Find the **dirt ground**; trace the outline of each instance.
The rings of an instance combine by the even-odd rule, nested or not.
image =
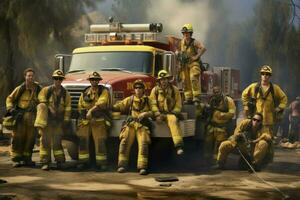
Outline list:
[[[3,143],[0,147],[0,179],[6,180],[7,183],[0,184],[0,200],[45,200],[56,200],[103,199],[107,200],[151,199],[171,199],[175,200],[180,199],[190,200],[211,199],[283,199],[283,196],[268,185],[260,181],[255,175],[245,171],[233,170],[235,167],[228,166],[232,169],[222,171],[218,170],[209,170],[200,166],[191,170],[183,165],[176,167],[172,163],[164,165],[162,168],[154,168],[148,176],[141,176],[136,173],[134,169],[127,173],[122,174],[116,173],[116,165],[111,165],[108,171],[102,172],[92,169],[86,171],[80,172],[70,168],[60,171],[54,169],[47,172],[42,171],[38,167],[32,168],[12,168],[9,158],[8,145]],[[288,150],[277,148],[276,149],[274,162],[261,172],[258,173],[259,176],[278,188],[291,199],[300,199],[300,150]],[[164,177],[167,176],[176,176],[180,181],[163,183],[155,181],[155,177]],[[35,151],[33,160],[38,161],[38,151]],[[72,161],[67,161],[68,166],[72,166]],[[234,160],[235,156],[230,159]]]

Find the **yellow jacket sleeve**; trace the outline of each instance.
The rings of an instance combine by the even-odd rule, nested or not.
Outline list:
[[[232,98],[227,96],[226,99],[227,97],[228,103],[228,112],[221,112],[221,115],[224,120],[229,120],[233,118],[235,114],[236,110],[236,107],[234,102]]]
[[[235,136],[240,135],[240,133],[244,132],[251,122],[251,119],[245,119],[243,120],[239,123],[235,129],[234,134]]]
[[[128,97],[122,100],[123,101],[117,102],[114,106],[113,104],[113,109],[116,111],[120,111],[120,112],[128,114],[127,113],[127,112],[130,106],[131,97]]]
[[[71,112],[71,97],[69,93],[69,92],[66,91],[65,106],[64,119],[65,121],[69,121],[70,120]]]
[[[102,109],[106,109],[108,108],[109,98],[109,93],[107,89],[103,89],[103,90],[100,96],[96,102],[95,104],[98,108]]]
[[[180,113],[182,108],[182,102],[179,90],[176,87],[172,86],[174,88],[175,96],[175,105],[172,111],[174,113]]]
[[[15,106],[14,104],[14,100],[15,101],[17,96],[20,89],[20,86],[19,86],[17,87],[13,90],[13,91],[6,99],[6,109],[9,110]]]
[[[253,83],[251,84],[245,89],[244,90],[242,93],[242,97],[241,98],[244,109],[244,110],[248,110],[249,108],[248,109],[248,104],[251,98],[254,94],[255,87],[257,83]]]
[[[47,103],[47,94],[49,87],[43,87],[38,96],[39,103]]]
[[[160,113],[158,107],[157,96],[155,95],[157,95],[155,91],[156,91],[156,87],[155,86],[152,90],[149,98],[150,98],[151,105],[151,109],[154,114],[154,116],[158,116]]]
[[[273,86],[274,88],[274,92],[275,98],[276,98],[280,101],[277,103],[279,103],[278,107],[283,110],[284,109],[286,108],[288,100],[286,95],[279,86],[274,84]]]

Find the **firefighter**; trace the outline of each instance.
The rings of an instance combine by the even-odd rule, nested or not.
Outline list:
[[[181,31],[183,35],[183,38],[180,43],[179,50],[178,54],[181,65],[181,75],[184,85],[184,89],[185,103],[190,104],[194,102],[198,103],[200,101],[201,87],[201,67],[200,65],[201,61],[200,59],[206,50],[206,49],[202,43],[192,38],[193,28],[191,24],[186,24],[182,27]]]
[[[287,105],[287,96],[278,85],[272,84],[270,80],[272,75],[272,70],[270,66],[266,65],[261,67],[260,72],[261,78],[260,82],[250,84],[242,93],[242,100],[244,111],[245,116],[252,119],[253,113],[257,112],[262,113],[263,117],[263,126],[264,132],[268,131],[273,137],[274,127],[275,123],[282,117],[283,112]]]
[[[61,84],[64,78],[64,73],[60,70],[55,70],[52,75],[52,77],[54,84],[43,88],[40,93],[38,97],[39,101],[37,108],[37,116],[35,122],[35,126],[38,130],[40,135],[40,158],[42,165],[42,170],[49,170],[51,161],[51,148],[53,149],[53,153],[58,169],[61,169],[62,165],[65,161],[65,157],[62,145],[62,141],[63,131],[62,129],[63,125],[68,123],[70,119],[71,109],[71,98],[69,93],[63,88]]]
[[[299,96],[290,104],[289,109],[289,116],[290,128],[288,138],[290,143],[293,143],[300,140],[300,96]]]
[[[263,132],[262,125],[263,119],[263,115],[259,113],[255,113],[252,119],[245,119],[240,122],[236,128],[233,135],[227,140],[221,143],[218,151],[217,162],[216,168],[223,169],[227,158],[230,153],[240,151],[250,164],[251,163],[254,169],[259,171],[264,163],[265,165],[268,159],[271,152],[272,140],[272,135],[270,135],[270,132]]]
[[[183,148],[184,143],[182,137],[182,132],[179,125],[179,121],[178,117],[180,114],[182,106],[182,102],[180,94],[178,88],[170,83],[170,79],[172,78],[166,70],[161,70],[158,74],[157,80],[158,84],[152,90],[150,96],[152,107],[152,111],[157,122],[160,123],[166,122],[170,130],[173,141],[176,149],[177,155],[181,155],[184,153]]]
[[[106,170],[107,166],[107,162],[106,141],[108,132],[107,128],[111,126],[111,121],[108,110],[109,106],[109,100],[110,98],[108,90],[102,85],[98,85],[100,80],[103,80],[98,72],[94,72],[89,75],[88,79],[90,82],[91,86],[87,87],[81,94],[78,104],[79,118],[77,134],[79,137],[79,161],[77,167],[78,169],[82,169],[87,168],[91,153],[89,151],[89,145],[91,145],[90,137],[92,137],[95,145],[94,147],[96,156],[96,166],[102,170]]]
[[[148,147],[150,143],[150,135],[151,123],[149,117],[152,116],[150,100],[145,94],[145,86],[143,80],[136,80],[133,85],[135,94],[129,97],[128,97],[114,105],[113,108],[116,111],[120,111],[127,114],[128,116],[121,130],[120,136],[120,140],[118,164],[118,172],[121,173],[125,172],[128,165],[129,156],[131,147],[136,137],[138,144],[138,156],[137,167],[141,175],[147,175],[148,159]]]
[[[216,159],[218,149],[221,142],[227,139],[228,135],[226,129],[229,123],[234,116],[236,111],[236,107],[234,102],[232,98],[223,94],[220,87],[217,86],[213,88],[213,94],[209,101],[209,112],[207,122],[207,126],[205,131],[204,148],[204,156],[210,161],[212,154]]]
[[[11,158],[13,162],[13,167],[18,167],[23,165],[28,166],[32,166],[36,164],[32,160],[32,152],[34,147],[35,141],[35,136],[34,121],[36,113],[36,108],[38,100],[38,94],[41,88],[34,80],[35,72],[32,68],[27,68],[24,72],[25,82],[20,85],[14,89],[12,93],[7,97],[6,102],[6,108],[8,112],[16,121],[16,125],[13,129],[12,137],[11,150]]]

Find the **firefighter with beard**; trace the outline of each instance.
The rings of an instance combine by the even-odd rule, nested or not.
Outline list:
[[[53,149],[53,154],[57,165],[57,169],[61,169],[62,165],[65,161],[65,157],[63,147],[62,148],[63,125],[68,123],[70,121],[71,107],[71,98],[69,93],[63,88],[61,84],[64,78],[65,78],[64,73],[60,70],[55,70],[52,75],[52,77],[54,84],[43,88],[39,95],[39,103],[37,107],[37,116],[35,122],[35,127],[39,130],[40,138],[40,158],[42,165],[42,170],[49,170],[51,161],[51,149]]]
[[[228,136],[226,130],[227,126],[230,121],[234,116],[236,111],[236,107],[234,102],[232,98],[223,94],[220,87],[217,86],[213,88],[213,95],[209,101],[209,105],[210,113],[208,114],[207,125],[205,133],[204,146],[204,156],[211,162],[211,155],[216,158],[217,153],[220,143],[225,140]]]
[[[170,83],[170,79],[172,78],[166,70],[161,70],[158,74],[157,80],[158,84],[152,90],[150,95],[151,103],[152,110],[157,123],[167,123],[170,130],[173,141],[176,149],[177,155],[182,155],[184,152],[183,147],[184,143],[183,142],[182,133],[181,129],[179,125],[179,120],[178,118],[180,114],[182,106],[182,102],[180,94],[178,88]]]
[[[183,38],[180,43],[178,50],[178,57],[181,64],[181,76],[183,80],[184,85],[184,89],[185,103],[189,104],[193,103],[200,103],[201,85],[201,67],[202,63],[200,59],[203,54],[205,53],[206,49],[202,43],[192,38],[193,28],[191,24],[184,24],[181,30],[182,35],[183,33]]]
[[[79,161],[77,167],[79,170],[87,168],[90,158],[89,146],[92,142],[88,139],[92,138],[94,142],[95,146],[96,162],[96,166],[102,170],[107,170],[107,158],[106,141],[108,134],[107,128],[111,126],[111,119],[109,113],[109,100],[110,98],[108,90],[103,85],[98,85],[100,80],[103,80],[98,72],[94,72],[87,77],[91,84],[91,86],[87,87],[81,94],[78,104],[79,118],[77,134],[79,137]]]
[[[272,84],[270,80],[272,75],[272,70],[270,66],[266,65],[261,67],[260,72],[261,78],[260,82],[253,83],[246,88],[242,93],[242,104],[243,102],[245,116],[252,119],[253,113],[258,112],[263,114],[263,120],[262,124],[263,126],[264,132],[269,132],[273,136],[274,129],[274,125],[279,121],[282,116],[283,112],[287,105],[287,96],[278,85]]]
[[[128,116],[121,130],[120,136],[120,140],[118,164],[118,172],[121,173],[125,172],[127,168],[130,152],[131,147],[136,137],[137,138],[138,148],[138,152],[137,167],[141,175],[146,175],[148,166],[148,147],[151,141],[150,136],[151,123],[149,117],[153,116],[152,115],[151,106],[149,98],[145,94],[145,86],[143,80],[136,80],[133,85],[135,94],[126,98],[120,102],[116,103],[113,107],[113,111],[120,111],[127,114]]]
[[[256,112],[252,118],[253,119],[245,119],[240,122],[236,128],[233,135],[227,140],[221,143],[218,153],[217,160],[217,164],[214,168],[223,169],[225,165],[227,157],[231,153],[240,151],[247,160],[248,162],[252,164],[253,168],[258,171],[261,169],[262,165],[267,163],[270,153],[271,153],[272,135],[270,135],[270,132],[263,132],[262,126],[263,118],[262,114]],[[241,164],[246,161],[244,161],[239,163]]]
[[[24,73],[25,82],[20,85],[14,89],[12,93],[7,97],[6,102],[7,115],[10,115],[15,121],[15,126],[13,127],[13,131],[11,145],[11,158],[13,162],[13,167],[18,167],[23,165],[28,166],[32,166],[35,164],[32,160],[32,152],[34,147],[35,141],[35,134],[34,123],[36,112],[36,108],[38,101],[38,93],[40,92],[41,88],[34,80],[35,71],[31,68],[27,68]]]

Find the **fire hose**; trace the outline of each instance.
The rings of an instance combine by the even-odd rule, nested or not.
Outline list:
[[[256,177],[261,181],[267,185],[268,185],[273,189],[279,193],[280,193],[280,194],[282,197],[282,199],[289,199],[290,197],[284,193],[277,187],[268,182],[259,176],[258,175],[254,168],[252,166],[245,157],[238,146],[236,147],[239,153],[248,166]]]

